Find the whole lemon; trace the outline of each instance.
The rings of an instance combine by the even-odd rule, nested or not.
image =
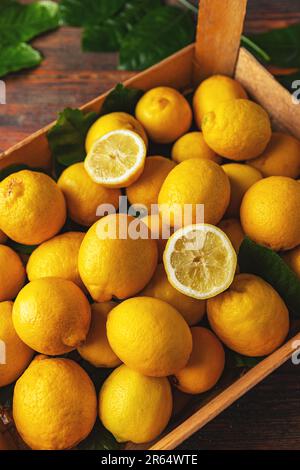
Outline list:
[[[1,229],[0,231],[0,244],[3,244],[7,241],[7,237]]]
[[[214,387],[220,378],[223,372],[225,364],[225,354],[223,346],[219,340],[211,331],[206,328],[200,327],[193,327],[191,330],[193,341],[193,349],[189,360],[186,366],[175,375],[173,382],[178,389],[186,393],[193,394],[203,393]]]
[[[112,302],[94,303],[91,307],[91,325],[86,340],[78,349],[79,354],[86,360],[96,367],[109,367],[107,368],[116,367],[122,363],[112,350],[108,342],[106,331],[107,316],[111,309],[115,307],[118,303],[110,301]]]
[[[278,132],[274,132],[268,145],[263,153],[258,158],[249,161],[249,164],[261,172],[264,177],[273,176],[285,176],[293,178],[298,178],[300,174],[300,141],[293,137],[283,133]]]
[[[24,342],[33,349],[43,354],[54,355],[64,354],[79,346],[86,338],[89,329],[91,316],[90,306],[85,296],[79,287],[69,280],[54,278],[45,278],[32,281],[23,288],[18,295],[14,304],[13,311],[13,323],[17,333]]]
[[[236,99],[229,101],[221,102],[214,107],[213,111],[209,112],[203,117],[202,126],[203,135],[206,142],[217,154],[232,160],[238,161],[256,158],[264,151],[271,138],[271,126],[269,117],[265,110],[259,105],[249,100],[243,99]]]
[[[65,196],[69,217],[77,223],[86,226],[90,226],[99,219],[99,215],[97,213],[98,206],[103,204],[112,206],[113,208],[118,209],[119,203],[119,198],[121,195],[121,190],[114,188],[107,188],[98,184],[93,181],[85,170],[83,161],[72,165],[65,169],[61,175],[57,183]]]
[[[223,219],[218,225],[219,228],[227,235],[233,246],[236,252],[238,253],[239,251],[240,246],[245,236],[241,225],[239,219],[230,218],[228,219]]]
[[[110,345],[118,357],[129,367],[145,375],[157,377],[167,376],[175,373],[186,365],[192,350],[192,339],[189,327],[178,311],[167,303],[159,299],[148,297],[138,297],[125,300],[109,312],[107,323],[107,334]]]
[[[81,232],[67,232],[57,236],[43,243],[32,252],[26,267],[28,278],[31,281],[38,279],[50,277],[67,279],[73,282],[82,288],[83,284],[79,275],[78,268],[78,255],[79,249],[85,234]]]
[[[4,349],[0,347],[0,349],[4,354],[4,361],[1,361],[0,370],[0,388],[13,382],[21,375],[28,365],[32,358],[33,354],[33,350],[29,348],[26,344],[24,344],[18,336],[14,328],[12,320],[12,314],[13,302],[10,301],[0,302],[0,339],[4,346]]]
[[[140,178],[126,189],[126,194],[131,204],[138,205],[143,204],[147,209],[149,215],[151,212],[151,205],[158,204],[158,194],[165,179],[171,170],[175,167],[175,163],[167,158],[159,156],[153,156],[146,159],[144,170]]]
[[[182,94],[175,89],[170,87],[160,86],[147,91],[138,102],[135,111],[136,117],[144,127],[151,140],[158,143],[172,143],[188,131],[191,126],[192,120],[192,112],[189,103]]]
[[[151,278],[157,265],[157,241],[150,239],[147,227],[143,224],[147,231],[146,238],[139,238],[139,234],[135,233],[135,224],[141,225],[139,220],[125,214],[110,214],[97,222],[90,228],[83,240],[79,253],[79,273],[86,287],[95,301],[102,302],[111,300],[113,296],[122,299],[135,295],[144,288]]]
[[[253,357],[258,356],[264,356],[269,354],[282,344],[288,333],[289,329],[289,316],[288,309],[279,295],[269,284],[259,277],[249,274],[239,274],[235,278],[228,290],[211,299],[208,300],[207,306],[208,320],[213,330],[226,346],[240,354]]]
[[[228,177],[220,166],[214,162],[208,160],[196,159],[191,159],[183,162],[176,166],[169,174],[165,180],[160,191],[158,199],[160,212],[165,220],[170,219],[170,225],[177,225],[176,220],[184,220],[187,209],[192,209],[192,219],[189,223],[195,223],[198,210],[200,204],[204,205],[204,222],[215,225],[221,220],[227,208],[230,198],[230,185]]]
[[[99,398],[99,413],[100,419],[105,427],[110,431],[119,442],[123,442],[130,441],[136,443],[144,443],[153,440],[164,430],[168,423],[172,412],[172,394],[170,385],[167,378],[146,377],[138,372],[132,370],[125,365],[122,365],[114,371],[105,381],[100,391]]]
[[[10,300],[14,299],[22,287],[25,281],[25,269],[21,260],[17,253],[9,247],[4,245],[0,245],[0,301]]]
[[[288,177],[276,176],[272,176],[261,180],[254,184],[246,193],[243,199],[240,212],[241,218],[241,222],[244,232],[253,240],[277,251],[291,249],[300,244],[300,186],[298,182]]]
[[[202,120],[205,114],[213,110],[221,102],[236,99],[247,99],[247,93],[239,82],[229,77],[220,75],[214,75],[203,81],[198,87],[193,98],[193,106],[195,119],[199,129],[201,126]]]
[[[228,163],[221,166],[229,178],[231,190],[230,202],[225,214],[229,217],[239,217],[240,212],[240,208],[243,197],[246,192],[251,186],[262,178],[261,173],[257,170],[248,165],[244,164],[236,163]]]
[[[152,297],[163,300],[171,305],[179,311],[189,325],[193,325],[201,321],[206,311],[206,301],[196,299],[185,295],[176,290],[169,282],[163,264],[159,264],[150,282],[142,292],[142,296]]]
[[[295,248],[283,254],[283,258],[285,261],[294,272],[300,280],[300,245]]]
[[[41,243],[57,234],[65,223],[66,215],[66,206],[64,197],[61,191],[53,180],[45,174],[28,170],[23,170],[6,177],[0,184],[0,227],[10,238],[19,243],[29,245],[33,245]]]
[[[33,450],[62,450],[72,448],[88,436],[93,428],[97,414],[97,399],[94,385],[84,370],[73,360],[58,358],[37,357],[17,382],[14,390],[13,403],[13,415],[16,428],[23,439]]]
[[[86,138],[85,147],[88,154],[94,142],[99,139],[106,134],[112,131],[117,130],[123,129],[128,130],[135,132],[141,136],[147,147],[148,139],[144,129],[140,122],[131,115],[127,113],[123,112],[113,112],[108,114],[101,116],[90,128],[87,134]]]
[[[174,229],[167,224],[163,222],[162,217],[158,214],[152,214],[141,218],[141,221],[147,226],[150,231],[152,239],[157,241],[158,251],[158,263],[162,262],[163,258],[163,254],[165,249],[168,238],[172,235]]]
[[[221,163],[222,159],[211,149],[208,146],[204,140],[202,132],[191,132],[184,135],[178,139],[175,143],[172,148],[172,158],[176,163],[180,163],[188,159],[195,159],[197,158],[211,160],[217,163]]]

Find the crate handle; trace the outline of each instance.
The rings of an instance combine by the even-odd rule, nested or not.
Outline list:
[[[240,40],[243,29],[244,20],[246,12],[247,0],[199,0],[199,9],[197,30],[193,74],[194,83],[198,84],[204,79],[214,74],[222,74],[233,77],[240,45]]]

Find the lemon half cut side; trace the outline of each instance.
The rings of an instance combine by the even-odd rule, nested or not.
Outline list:
[[[188,296],[198,299],[207,299],[213,297],[226,290],[232,282],[235,274],[237,262],[237,257],[234,249],[229,239],[224,232],[217,227],[209,224],[196,224],[187,226],[176,231],[169,239],[164,252],[164,264],[168,279],[172,286],[180,292]]]
[[[103,136],[94,143],[85,160],[84,165],[87,172],[93,181],[103,186],[111,188],[119,188],[128,186],[138,179],[143,171],[146,157],[146,146],[143,139],[136,133],[132,131],[123,129],[109,132]]]

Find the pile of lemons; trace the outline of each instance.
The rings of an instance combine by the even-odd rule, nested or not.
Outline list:
[[[86,139],[86,159],[65,169],[56,183],[50,176],[36,171],[23,170],[9,175],[0,184],[0,338],[5,350],[5,360],[0,366],[0,388],[14,382],[13,416],[19,434],[32,449],[71,449],[90,434],[98,415],[105,427],[121,442],[143,443],[154,439],[163,432],[173,414],[173,389],[189,394],[198,394],[210,390],[219,381],[225,366],[224,345],[237,353],[255,357],[269,354],[282,344],[289,331],[289,314],[286,306],[276,291],[262,279],[251,274],[239,274],[236,255],[245,233],[254,241],[282,253],[288,264],[300,276],[300,143],[292,136],[272,131],[269,116],[262,107],[250,100],[240,84],[228,77],[214,76],[202,82],[195,93],[192,107],[183,94],[169,87],[158,87],[146,92],[138,102],[134,117],[118,111],[102,116],[91,126]],[[97,397],[94,384],[83,368],[65,355],[76,349],[82,358],[96,368],[114,369],[104,382]],[[142,204],[149,212],[141,219],[118,211],[121,194],[126,194],[131,204]],[[37,246],[30,256],[21,258],[11,247],[10,241]],[[148,147],[154,144],[172,144],[171,155],[149,155]],[[191,222],[177,228],[176,222],[188,205],[191,209]],[[80,231],[65,231],[66,217],[83,227]],[[196,207],[204,204],[204,223],[197,223]],[[133,238],[131,229],[136,223],[147,236]],[[103,204],[115,209],[110,215],[99,214],[96,210]],[[152,204],[159,204],[159,213],[150,213]],[[210,327],[200,324],[206,313]]]

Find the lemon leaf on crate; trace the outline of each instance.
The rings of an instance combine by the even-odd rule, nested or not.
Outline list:
[[[5,47],[0,47],[0,78],[6,75],[9,73],[18,71],[22,69],[35,67],[39,65],[42,61],[42,57],[40,53],[29,45],[24,42]]]
[[[0,181],[1,181],[13,173],[15,173],[22,170],[27,170],[40,172],[48,174],[47,173],[45,170],[46,169],[41,168],[29,167],[31,166],[24,164],[13,164],[1,170],[0,171]]]
[[[241,272],[254,274],[259,276],[272,285],[274,289],[278,292],[285,302],[288,308],[294,313],[299,315],[300,311],[300,282],[295,273],[292,271],[279,254],[272,250],[261,245],[257,244],[247,237],[245,237],[240,248],[238,258],[238,262]]]
[[[124,70],[142,70],[156,63],[191,43],[194,38],[195,30],[193,16],[188,10],[170,6],[161,6],[151,11],[143,17],[131,33],[124,38],[120,51],[120,62],[119,69]]]
[[[83,441],[78,445],[78,449],[83,450],[117,450],[122,448],[122,444],[118,443],[112,434],[108,431],[101,425],[98,420],[93,430],[89,436]]]
[[[254,367],[261,362],[262,358],[253,357],[249,357],[241,355],[237,353],[233,353],[233,362],[235,367],[240,368],[252,368]]]
[[[61,0],[60,5],[60,10],[63,22],[68,25],[73,26],[82,26],[99,24],[99,22],[103,22],[112,16],[118,13],[127,1],[127,0],[77,0]]]
[[[130,0],[125,2],[121,9],[115,14],[110,17],[100,21],[98,24],[94,24],[89,26],[84,29],[82,37],[82,44],[83,50],[104,52],[115,51],[119,50],[126,35],[132,32],[139,21],[151,10],[162,5],[161,0]]]
[[[98,117],[98,114],[94,112],[85,113],[78,109],[67,108],[61,112],[55,125],[48,131],[47,136],[50,148],[53,156],[56,162],[64,167],[66,167],[76,162],[83,161],[86,155],[85,146],[85,140],[88,130]]]
[[[101,109],[101,115],[113,112],[126,112],[133,115],[137,103],[142,96],[144,92],[138,89],[126,87],[120,83],[107,95],[105,100]]]

